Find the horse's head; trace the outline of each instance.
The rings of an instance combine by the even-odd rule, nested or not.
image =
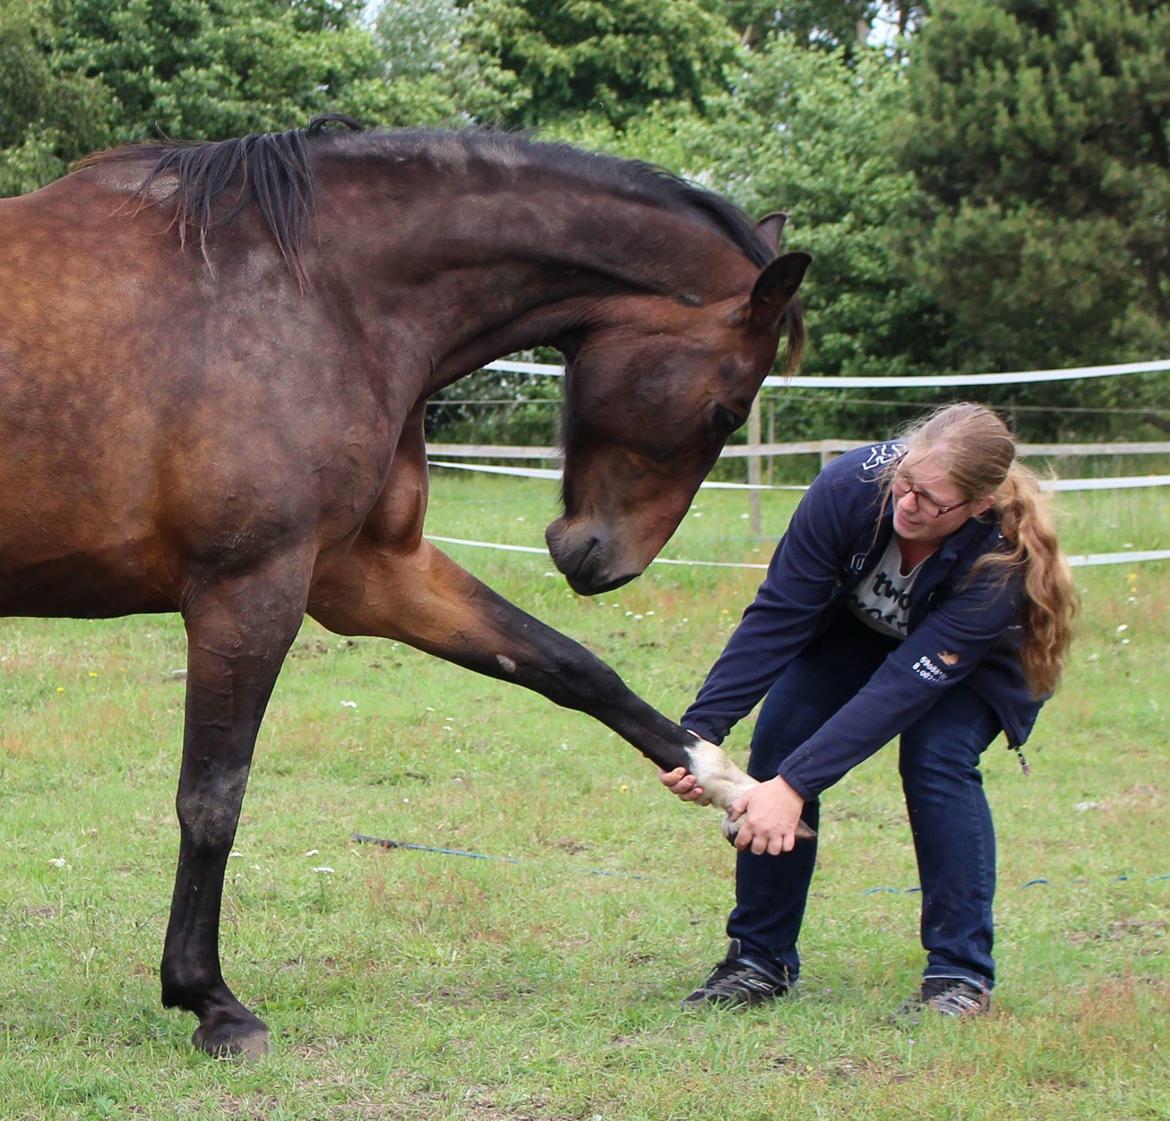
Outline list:
[[[803,333],[795,295],[811,258],[794,251],[774,259],[741,294],[696,306],[662,297],[634,296],[616,299],[575,343],[566,344],[567,368],[563,515],[548,527],[546,538],[553,560],[579,594],[595,594],[620,586],[640,574],[670,538],[731,433],[745,422],[753,400],[772,365],[782,330],[788,324],[790,364],[797,358]]]

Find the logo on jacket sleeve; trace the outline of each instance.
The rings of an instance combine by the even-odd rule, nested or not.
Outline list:
[[[905,451],[905,446],[896,442],[888,442],[871,446],[862,467],[863,470],[875,470],[899,458]]]
[[[912,669],[922,679],[933,684],[942,684],[946,682],[948,677],[947,668],[957,663],[959,657],[946,651],[935,656],[940,660],[936,661],[925,655],[921,655],[912,665]],[[944,665],[938,663],[943,661]]]

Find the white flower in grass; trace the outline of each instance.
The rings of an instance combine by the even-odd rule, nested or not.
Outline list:
[[[50,865],[59,868],[66,868],[70,866],[64,858],[51,858],[49,861]]]
[[[318,855],[320,850],[313,848],[303,854],[306,858]]]
[[[316,866],[311,870],[315,873],[326,875],[330,875],[334,873],[334,869],[329,866]]]
[[[358,707],[357,702],[352,700],[340,700],[340,706],[355,709]]]
[[[1123,624],[1117,625],[1116,633],[1121,634],[1128,630],[1128,624]]]

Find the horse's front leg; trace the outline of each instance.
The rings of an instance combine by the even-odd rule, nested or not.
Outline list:
[[[200,1021],[192,1042],[208,1053],[259,1056],[267,1051],[268,1028],[232,994],[222,976],[218,943],[223,881],[243,801],[258,728],[285,655],[303,617],[310,566],[296,558],[274,562],[263,571],[195,591],[183,608],[189,645],[183,755],[176,803],[181,835],[177,873],[161,968],[162,1004],[192,1011]]]
[[[396,551],[361,539],[344,559],[323,572],[310,594],[309,613],[330,629],[342,634],[366,634],[393,638],[472,670],[534,690],[562,706],[583,711],[612,729],[665,771],[681,766],[694,774],[711,802],[726,810],[737,797],[755,784],[720,748],[695,738],[634,694],[610,667],[577,643],[530,616],[490,590],[425,540],[409,551]]]

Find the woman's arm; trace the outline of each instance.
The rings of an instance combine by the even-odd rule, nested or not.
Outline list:
[[[842,528],[833,474],[821,473],[803,498],[773,556],[765,579],[680,723],[709,742],[720,743],[735,724],[752,710],[792,658],[808,643],[833,596],[848,541]]]
[[[1022,590],[1017,580],[1005,585],[990,576],[972,582],[930,613],[918,627],[889,654],[864,687],[782,763],[779,774],[805,799],[815,797],[900,733],[944,697],[948,689],[966,678],[1018,619]]]

